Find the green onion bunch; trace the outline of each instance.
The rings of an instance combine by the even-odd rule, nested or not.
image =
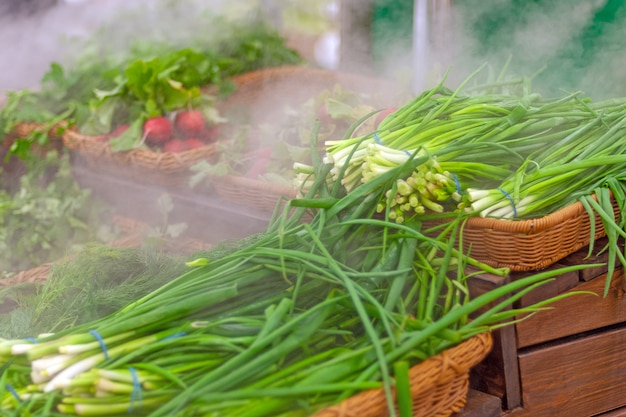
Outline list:
[[[510,319],[536,312],[565,294],[523,309],[510,308],[519,298],[563,272],[588,267],[578,266],[543,272],[520,279],[471,300],[469,293],[470,266],[478,273],[508,274],[508,269],[493,269],[457,250],[461,218],[429,229],[424,226],[427,216],[400,224],[387,218],[375,219],[377,205],[392,185],[426,159],[413,158],[347,193],[325,180],[332,166],[315,160],[315,177],[307,195],[281,210],[265,232],[243,240],[241,246],[215,256],[211,252],[188,263],[189,270],[141,298],[107,316],[53,334],[33,335],[33,339],[12,339],[0,341],[2,415],[61,416],[73,415],[198,416],[262,417],[267,416],[310,416],[365,389],[382,388],[387,395],[389,416],[397,416],[391,392],[406,392],[404,369]],[[310,224],[301,220],[307,211],[314,215]]]
[[[454,91],[444,85],[445,79],[432,89],[425,91],[384,119],[375,131],[356,137],[347,136],[342,140],[326,141],[325,161],[332,165],[330,181],[339,182],[347,192],[413,158],[425,158],[424,163],[393,186],[379,203],[379,210],[390,208],[393,218],[400,222],[411,216],[425,212],[442,213],[466,212],[472,215],[510,219],[521,219],[544,215],[577,201],[581,196],[591,194],[596,187],[608,178],[620,178],[625,167],[626,99],[620,98],[593,103],[579,91],[559,97],[545,98],[531,91],[528,80],[519,80],[519,89],[500,92],[490,84],[464,89],[471,76]]]

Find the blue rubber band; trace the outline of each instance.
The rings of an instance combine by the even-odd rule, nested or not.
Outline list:
[[[18,402],[22,402],[21,398],[20,398],[18,393],[15,390],[10,384],[6,384],[5,387],[12,395]]]
[[[376,132],[372,134],[376,144],[382,145],[382,141],[381,139]],[[403,150],[409,157],[413,155],[408,151],[406,150]]]
[[[89,333],[93,335],[96,338],[100,345],[101,349],[103,352],[105,359],[107,360],[109,359],[108,350],[107,351],[106,345],[103,339],[99,333],[95,330],[90,330]]]
[[[502,192],[507,199],[508,199],[511,204],[513,208],[513,218],[515,218],[517,217],[517,213],[515,203],[513,199],[508,192],[507,192],[503,189],[499,187],[497,189]]]
[[[133,390],[131,394],[131,399],[129,408],[127,413],[132,413],[133,411],[137,411],[141,408],[142,394],[142,388],[135,368],[131,367],[130,366],[129,370],[131,374],[133,382]],[[135,403],[137,403],[137,407],[135,409]]]
[[[188,333],[184,332],[180,332],[180,333],[173,334],[169,336],[165,337],[162,339],[160,340],[166,340],[181,337],[186,335]]]
[[[37,343],[38,343],[37,339],[32,337],[27,337],[29,338],[25,338],[24,340],[29,341],[36,344]]]
[[[457,176],[453,173],[451,173],[451,175],[455,183],[457,193],[460,194],[461,194],[461,186]]]

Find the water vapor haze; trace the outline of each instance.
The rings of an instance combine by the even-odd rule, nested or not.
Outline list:
[[[597,98],[626,94],[624,67],[626,56],[626,5],[621,1],[610,0],[532,1],[506,0],[467,0],[453,4],[456,23],[454,68],[458,78],[468,74],[483,63],[489,64],[495,71],[499,71],[510,57],[509,74],[529,77],[536,74],[532,86],[547,94],[559,94],[565,91],[581,90],[587,95]]]

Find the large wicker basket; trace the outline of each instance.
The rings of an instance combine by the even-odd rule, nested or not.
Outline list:
[[[217,194],[223,200],[259,211],[271,213],[277,206],[280,200],[287,201],[296,197],[296,189],[288,186],[237,176],[227,175],[213,178],[211,183]]]
[[[468,220],[463,230],[463,241],[464,249],[472,257],[494,267],[508,268],[512,271],[525,271],[538,270],[551,265],[586,246],[593,240],[600,239],[606,235],[599,215],[596,213],[594,218],[595,226],[594,236],[591,236],[591,222],[589,214],[579,201],[541,218],[522,220],[507,220],[475,217]],[[616,218],[620,210],[614,200],[613,207]]]
[[[473,337],[464,342],[420,363],[410,369],[410,379],[413,404],[413,417],[448,417],[460,411],[466,404],[469,385],[470,370],[484,359],[490,351],[492,346],[492,338],[490,333],[486,332]],[[388,408],[385,393],[381,388],[362,392],[345,400],[338,404],[318,412],[314,417],[389,417]]]
[[[237,87],[232,94],[220,102],[219,106],[223,113],[242,111],[246,114],[246,122],[252,124],[281,123],[285,106],[298,105],[338,85],[347,90],[376,96],[377,104],[382,107],[392,105],[399,92],[398,86],[386,79],[374,78],[360,74],[341,72],[306,66],[281,66],[266,68],[235,76],[230,79]],[[236,175],[212,177],[212,185],[220,197],[227,201],[266,212],[272,212],[281,199],[290,199],[296,197],[296,190],[291,187]]]
[[[280,66],[265,68],[234,76],[230,79],[236,87],[235,91],[219,103],[220,110],[224,113],[228,113],[237,109],[245,109],[249,123],[270,123],[282,117],[284,106],[300,104],[317,95],[338,85],[347,90],[376,96],[381,106],[391,105],[401,92],[399,86],[389,80],[371,77],[360,74],[328,70],[309,66]]]
[[[99,141],[90,136],[83,135],[75,129],[67,129],[63,135],[63,144],[76,156],[75,163],[83,164],[93,170],[112,175],[128,177],[137,182],[147,184],[154,184],[172,188],[181,186],[186,188],[190,173],[190,166],[202,160],[211,160],[218,156],[220,142],[211,143],[201,147],[177,153],[153,151],[141,148],[126,151],[116,152],[112,150],[108,141]]]
[[[27,138],[30,134],[36,131],[43,132],[47,131],[48,143],[43,145],[36,143],[31,143],[29,148],[31,153],[37,156],[43,156],[50,151],[56,151],[60,152],[63,148],[62,136],[60,132],[65,128],[66,124],[62,122],[55,124],[50,128],[47,124],[31,122],[22,122],[15,125],[11,131],[2,137],[0,147],[0,167],[2,171],[3,186],[15,186],[22,175],[26,173],[26,167],[23,161],[16,155],[9,155],[12,147],[17,139]]]

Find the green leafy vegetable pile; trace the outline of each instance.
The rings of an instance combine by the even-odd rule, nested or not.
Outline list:
[[[90,190],[79,187],[72,175],[71,166],[68,153],[47,152],[38,160],[29,162],[26,170],[12,189],[0,189],[0,275],[24,270],[59,259],[88,242],[113,240],[117,233],[110,222],[112,212],[109,206],[93,196]]]
[[[563,272],[588,267],[578,266],[535,274],[513,282],[473,300],[469,298],[467,265],[496,274],[508,274],[508,270],[491,268],[454,249],[462,219],[434,228],[423,227],[427,216],[400,225],[392,221],[374,219],[379,198],[395,180],[422,163],[425,158],[412,159],[346,194],[340,187],[325,180],[331,167],[314,156],[315,178],[307,198],[292,201],[293,216],[289,207],[262,233],[187,263],[190,269],[154,291],[103,318],[33,339],[13,339],[0,342],[0,357],[3,362],[2,407],[11,416],[27,410],[34,416],[56,413],[60,415],[233,416],[309,416],[364,389],[381,388],[387,394],[389,415],[396,416],[391,393],[403,379],[392,371],[404,369],[508,319],[536,311],[563,295],[523,309],[507,308],[519,298]],[[302,215],[310,209],[316,214],[311,223],[302,223]]]
[[[52,332],[56,332],[106,316],[163,285],[172,277],[180,274],[184,271],[183,258],[163,251],[145,248],[113,247],[92,243],[76,253],[73,258],[54,265],[45,283],[22,283],[0,288],[0,298],[12,307],[10,311],[0,316],[0,333],[2,337],[21,338]]]
[[[65,68],[54,62],[43,78],[38,90],[8,91],[7,103],[0,111],[0,135],[8,134],[21,122],[34,122],[51,125],[60,120],[78,124],[89,134],[110,134],[115,126],[135,122],[138,116],[150,117],[159,112],[182,108],[196,100],[202,102],[198,88],[209,84],[222,85],[224,94],[229,88],[221,82],[231,75],[267,66],[301,63],[302,59],[295,51],[287,47],[284,40],[273,27],[259,19],[228,20],[219,16],[203,16],[212,37],[198,33],[188,39],[186,48],[168,40],[138,41],[123,53],[105,53],[97,48],[86,48],[83,56],[79,57],[73,67]],[[10,152],[23,158],[28,156],[31,143],[46,144],[47,136],[38,132],[18,138]],[[119,148],[124,149],[129,146],[121,144]],[[113,96],[120,100],[107,100]]]

